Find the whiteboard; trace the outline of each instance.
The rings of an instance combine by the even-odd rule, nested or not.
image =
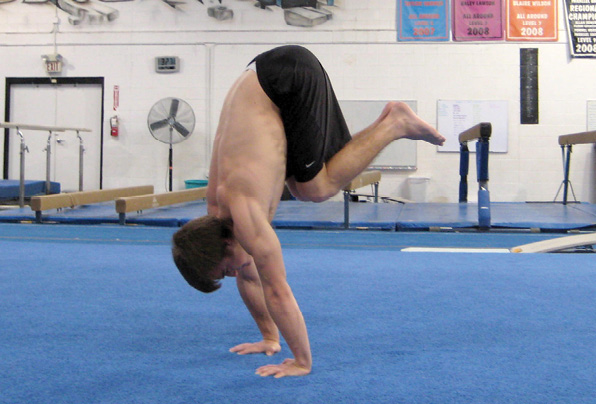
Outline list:
[[[408,139],[400,139],[389,144],[377,157],[371,164],[370,167],[375,169],[396,170],[411,170],[416,169],[417,161],[417,150],[415,141]],[[345,100],[339,102],[347,124],[352,135],[366,128],[378,118],[386,105],[388,101],[357,101]],[[404,101],[415,113],[417,108],[417,101]]]
[[[587,103],[587,131],[592,131],[596,130],[596,101],[592,100],[588,100]]]
[[[437,105],[438,129],[441,134],[446,137],[446,141],[443,146],[438,146],[438,151],[443,152],[459,152],[460,148],[459,139],[459,134],[479,123],[484,122],[489,122],[492,126],[492,131],[489,143],[489,148],[490,152],[497,152],[506,153],[508,144],[508,105],[507,101],[439,100]],[[476,148],[470,148],[471,151]]]

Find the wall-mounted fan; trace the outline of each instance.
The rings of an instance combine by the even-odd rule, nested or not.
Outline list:
[[[149,129],[153,137],[157,140],[164,143],[169,144],[168,174],[169,182],[168,190],[172,191],[173,152],[172,145],[183,141],[189,138],[193,132],[195,124],[195,116],[193,111],[189,104],[183,100],[170,97],[162,99],[153,105],[149,112],[147,120]]]

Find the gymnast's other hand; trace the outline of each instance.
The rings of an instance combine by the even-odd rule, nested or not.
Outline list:
[[[277,353],[282,349],[278,341],[268,340],[264,340],[254,343],[246,343],[240,344],[231,348],[229,352],[234,352],[240,355],[252,354],[259,353],[264,353],[268,356],[271,356]]]
[[[257,369],[256,374],[257,374],[263,377],[270,376],[274,376],[274,378],[279,378],[287,376],[303,376],[309,374],[311,371],[311,369],[306,367],[301,366],[297,363],[295,359],[285,359],[281,364],[277,365],[266,365],[261,367]]]

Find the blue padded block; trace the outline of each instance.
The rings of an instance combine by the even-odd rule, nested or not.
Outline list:
[[[483,228],[489,228],[491,224],[491,212],[490,195],[488,190],[484,189],[480,189],[478,192],[478,216],[479,226]]]
[[[313,203],[294,201],[281,201],[271,225],[277,228],[342,228],[344,223],[344,207],[343,202],[335,202]],[[350,203],[350,227],[366,227],[385,230],[393,230],[395,226],[395,219],[398,215],[402,205],[396,204]],[[181,226],[193,219],[207,214],[207,204],[202,201],[170,206],[146,211],[139,214],[132,213],[127,215],[126,222],[133,224],[148,224],[156,220],[164,220],[176,218]]]
[[[126,215],[126,223],[131,224],[162,227],[177,227],[189,220],[195,217],[203,216],[206,212],[206,203],[201,201],[169,206],[146,210],[141,212],[131,212]],[[78,206],[74,208],[67,208],[59,211],[53,210],[42,213],[43,221],[48,221],[60,223],[81,224],[119,224],[119,215],[116,211],[114,202],[104,203]]]
[[[536,228],[548,230],[564,230],[584,228],[596,225],[596,207],[593,214],[579,209],[574,205],[566,205],[551,203],[519,203],[491,202],[491,228],[510,228],[521,229]],[[478,204],[474,203],[450,204],[428,203],[420,203],[416,204],[406,204],[397,220],[397,230],[422,230],[432,227],[470,228],[478,226]]]
[[[193,219],[207,214],[207,205],[205,201],[195,201],[182,204],[172,205],[144,211],[139,213],[131,212],[126,215],[126,224],[139,224],[151,226],[181,226]]]
[[[9,209],[4,209],[0,210],[0,222],[6,222],[4,223],[13,222],[31,221],[35,220],[35,215],[28,206],[23,208]]]
[[[344,226],[344,202],[331,201],[320,203],[314,203],[294,201],[281,201],[272,224],[275,228],[340,228]],[[350,228],[363,227],[387,230],[395,230],[396,219],[403,206],[402,204],[375,203],[367,203],[351,202],[350,207]]]
[[[59,210],[55,209],[47,210],[42,212],[42,221],[47,222],[71,224],[93,224],[118,223],[118,216],[115,210],[114,202],[106,202],[108,203],[89,205],[83,205],[72,208],[66,208]],[[35,221],[35,212],[28,207],[17,209],[9,209],[0,211],[0,222],[29,221]]]
[[[556,203],[495,203],[491,203],[492,227],[517,228],[534,228],[560,230],[580,229],[596,225],[596,214],[591,214],[575,208],[573,205],[564,205]]]
[[[478,222],[478,209],[477,204],[469,203],[448,204],[438,203],[407,203],[403,207],[397,221],[397,230],[404,230],[427,229],[431,227],[440,227],[467,228],[477,226]]]
[[[177,227],[181,226],[181,220],[174,218],[154,218],[156,219],[148,218],[142,218],[140,219],[134,218],[130,220],[126,219],[126,224],[135,225],[139,225],[157,227]]]
[[[15,199],[19,197],[20,187],[20,180],[0,180],[0,199]],[[24,180],[25,193],[25,197],[29,197],[33,196],[46,194],[46,181]],[[60,193],[61,188],[60,183],[54,182],[50,182],[50,194]]]
[[[82,205],[71,208],[64,208],[60,210],[53,209],[53,210],[42,211],[42,221],[47,222],[52,222],[68,224],[118,224],[118,215],[115,210],[115,202],[107,202],[90,205]]]
[[[565,205],[567,206],[567,207],[572,209],[577,210],[586,214],[594,216],[596,219],[596,205],[592,204],[584,203],[573,203]]]
[[[91,224],[118,223],[118,216],[115,212],[114,202],[109,202],[102,204],[86,205],[78,206],[74,208],[66,208],[59,210],[55,209],[47,210],[42,212],[42,221],[47,222],[71,224]],[[9,209],[0,211],[0,221],[4,222],[25,221],[35,221],[35,212],[28,207],[17,209]]]
[[[370,203],[350,203],[350,223],[352,228],[361,227],[383,230],[425,230],[431,227],[472,228],[478,226],[478,203],[410,203],[406,204]],[[586,204],[534,203],[514,203],[492,202],[491,207],[491,227],[519,229],[536,228],[548,230],[564,230],[588,228],[596,225],[596,205]],[[272,224],[278,228],[343,228],[343,202],[310,203],[294,201],[281,201]],[[206,214],[207,210],[205,201],[198,201],[189,203],[147,210],[140,213],[127,213],[127,223],[151,226],[180,226],[192,219]],[[96,204],[43,212],[43,221],[70,224],[93,224],[118,223],[119,219],[113,201],[101,204]],[[35,221],[35,213],[28,207],[23,208],[0,210],[0,222]]]

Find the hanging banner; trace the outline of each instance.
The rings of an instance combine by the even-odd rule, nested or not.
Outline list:
[[[453,8],[453,39],[456,41],[472,41],[501,40],[504,38],[503,27],[503,6],[501,0],[452,0]]]
[[[449,41],[449,23],[448,0],[398,0],[398,6],[397,20],[398,32],[398,41]]]
[[[558,27],[557,4],[557,0],[507,0],[507,32],[506,39],[510,41],[558,41]]]
[[[596,58],[596,4],[592,4],[590,0],[565,0],[565,7],[570,49],[571,57]]]

